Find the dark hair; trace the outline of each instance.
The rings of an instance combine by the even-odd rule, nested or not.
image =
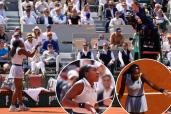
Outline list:
[[[89,64],[85,65],[84,65],[80,68],[79,75],[79,79],[83,79],[86,75],[85,75],[89,70],[89,69],[93,68],[93,65]]]
[[[134,73],[137,67],[139,68],[140,67],[136,64],[132,64],[124,73],[124,75],[129,74],[130,74]]]
[[[19,40],[15,40],[12,45],[12,48],[10,54],[12,58],[14,55],[15,55],[17,47],[19,47],[19,44],[22,42]]]

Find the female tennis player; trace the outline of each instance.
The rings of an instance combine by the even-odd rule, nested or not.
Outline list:
[[[94,83],[98,81],[99,79],[99,73],[97,69],[94,65],[86,64],[88,65],[85,65],[80,68],[79,75],[80,80],[76,82],[66,94],[62,100],[61,103],[64,108],[67,107],[72,108],[73,113],[71,114],[95,114],[96,112],[95,108],[98,107],[97,97],[97,93],[95,88]],[[107,98],[106,100],[108,100]]]
[[[20,40],[15,40],[13,43],[11,51],[12,63],[12,65],[10,70],[10,74],[14,79],[15,90],[14,91],[12,96],[12,100],[11,105],[9,109],[9,111],[15,112],[18,111],[26,111],[30,109],[28,108],[23,104],[22,97],[22,87],[23,89],[22,81],[24,77],[24,74],[22,66],[23,60],[24,58],[29,57],[33,57],[39,45],[36,45],[35,50],[31,53],[26,51],[24,47],[24,43]],[[18,98],[19,108],[16,108],[17,100]]]
[[[118,96],[119,100],[121,99],[124,93],[125,87],[126,85],[128,90],[128,95],[126,101],[125,107],[126,111],[130,113],[131,114],[146,114],[144,113],[148,111],[147,106],[146,98],[144,94],[144,83],[148,84],[149,86],[155,90],[156,90],[164,94],[165,95],[169,95],[169,93],[164,89],[159,87],[151,82],[145,78],[144,74],[140,72],[140,69],[138,65],[134,64],[130,66],[128,70],[124,72],[122,77],[121,86],[119,91],[119,95]]]

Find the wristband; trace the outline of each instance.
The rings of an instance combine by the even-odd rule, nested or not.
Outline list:
[[[161,88],[159,91],[162,93],[163,93],[165,89]]]
[[[79,107],[81,108],[85,108],[85,103],[79,103]]]

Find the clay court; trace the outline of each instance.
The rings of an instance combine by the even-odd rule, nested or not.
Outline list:
[[[52,108],[47,107],[45,108],[31,108],[31,110],[27,112],[10,112],[9,113],[8,108],[0,108],[0,112],[4,114],[54,114],[52,113],[57,114],[66,114],[62,108],[58,108],[52,107]],[[110,108],[109,110],[104,113],[105,114],[126,114],[123,110],[122,108]]]
[[[167,90],[171,93],[171,83],[170,85],[171,79],[171,75],[169,70],[168,70],[163,66],[161,66],[158,62],[157,65],[154,61],[146,60],[141,60],[143,61],[138,61],[135,63],[139,65],[141,70],[144,74],[146,78],[152,82],[160,87],[161,87]],[[159,92],[156,91],[152,89],[146,84],[145,85],[144,90],[145,88],[145,93],[147,100],[147,102],[148,110],[146,114],[160,114],[162,113],[170,106],[171,102],[171,97],[165,96]],[[126,95],[124,95],[124,96],[121,101],[121,105],[122,104],[124,108],[125,107]],[[117,87],[117,92],[119,91],[121,79],[121,75],[118,80]],[[127,89],[125,89],[125,93],[124,94],[128,93],[127,92]],[[125,68],[124,71],[126,70]],[[122,72],[121,73],[122,75]]]

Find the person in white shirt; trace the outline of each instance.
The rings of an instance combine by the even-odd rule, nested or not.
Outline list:
[[[54,9],[55,7],[56,2],[57,4],[56,0],[52,0],[49,2],[49,6],[50,10]]]
[[[4,17],[0,15],[0,23],[1,25],[5,25],[6,23],[6,21]]]
[[[63,12],[63,6],[59,3],[55,3],[55,7],[54,8],[50,10],[50,15],[52,18],[55,14],[56,16],[56,8],[60,7],[61,9],[62,14]]]
[[[104,11],[104,6],[107,2],[107,0],[99,0],[98,13],[98,15],[101,21],[102,17],[103,19]]]
[[[61,8],[60,7],[56,7],[55,10],[55,15],[51,18],[53,18],[53,22],[56,24],[66,24],[67,20],[66,16],[61,12]]]
[[[36,44],[43,44],[44,42],[45,40],[46,42],[46,39],[41,30],[38,26],[35,26],[32,30],[32,34],[35,40]]]
[[[20,20],[21,20],[21,24],[26,24],[30,25],[37,24],[35,17],[32,15],[31,14],[31,9],[26,9],[26,15],[22,16]]]
[[[58,40],[58,38],[55,32],[52,32],[52,30],[51,25],[48,25],[46,30],[47,31],[43,33],[44,36],[46,40],[48,39],[47,34],[49,32],[53,33],[52,34],[52,39],[56,41]]]
[[[38,0],[35,4],[35,10],[39,13],[41,14],[41,12],[42,14],[45,8],[49,9],[49,7],[48,3],[44,0],[40,0],[39,2]]]
[[[5,9],[4,4],[3,2],[0,2],[0,15],[4,17],[5,19],[6,17],[6,13]]]
[[[125,23],[123,19],[121,18],[120,17],[120,12],[116,11],[115,13],[115,17],[112,19],[111,20],[109,24],[109,27],[113,27],[115,25],[125,25]]]
[[[171,66],[171,34],[168,34],[167,36],[168,40],[164,42],[163,43],[162,51],[165,52],[166,57],[168,61],[170,68]]]
[[[23,0],[25,1],[21,3],[23,4],[21,4],[23,8],[24,11],[25,9],[28,3],[29,4],[30,4],[32,8],[33,6],[33,2],[28,0]]]
[[[43,60],[45,64],[45,66],[56,67],[60,65],[58,65],[59,63],[58,59],[59,60],[58,58],[60,56],[57,54],[53,48],[54,47],[50,44],[48,44],[47,48],[48,49],[44,51],[42,57]]]
[[[85,42],[83,44],[83,50],[79,52],[78,51],[77,60],[80,59],[86,59],[84,58],[89,59],[94,59],[94,56],[92,52],[91,51],[90,52],[88,48],[88,44],[89,43]]]
[[[86,4],[83,8],[81,12],[81,18],[85,18],[87,13],[90,13],[90,8],[88,4]]]
[[[34,16],[35,18],[35,20],[38,16],[35,12],[32,5],[29,3],[27,4],[26,4],[24,9],[23,12],[23,16],[26,16],[27,15],[27,11],[25,10],[30,10],[30,15]]]
[[[37,50],[35,54],[32,58],[29,58],[29,60],[31,64],[31,70],[32,74],[36,74],[40,72],[38,71],[41,70],[41,72],[43,75],[44,77],[46,72],[45,67],[45,63],[44,63],[40,54]]]
[[[79,77],[79,81],[78,81],[74,84],[73,85],[68,91],[64,97],[61,101],[62,106],[65,107],[70,107],[72,110],[71,114],[96,114],[95,106],[97,106],[97,92],[95,86],[94,87],[95,82],[98,82],[99,78],[99,71],[98,71],[96,66],[95,65],[87,64],[81,67],[79,72],[80,76]]]
[[[15,40],[19,40],[23,42],[24,44],[24,42],[23,38],[20,37],[20,33],[19,32],[15,32],[12,36],[10,43],[10,48],[12,48],[13,43]]]
[[[81,25],[94,25],[94,21],[92,17],[91,18],[90,13],[86,13],[86,16],[83,18],[81,18]]]
[[[119,3],[116,4],[116,7],[118,11],[122,11],[123,9],[122,3],[126,1],[122,0],[119,0]]]
[[[120,67],[124,67],[125,66],[134,60],[133,59],[131,52],[128,48],[128,45],[125,41],[122,45],[122,49],[120,50],[118,54],[118,58],[120,62]]]
[[[35,39],[33,39],[33,37],[31,33],[28,33],[27,36],[27,40],[24,42],[25,48],[27,51],[32,52],[32,51],[35,47],[37,45]]]

